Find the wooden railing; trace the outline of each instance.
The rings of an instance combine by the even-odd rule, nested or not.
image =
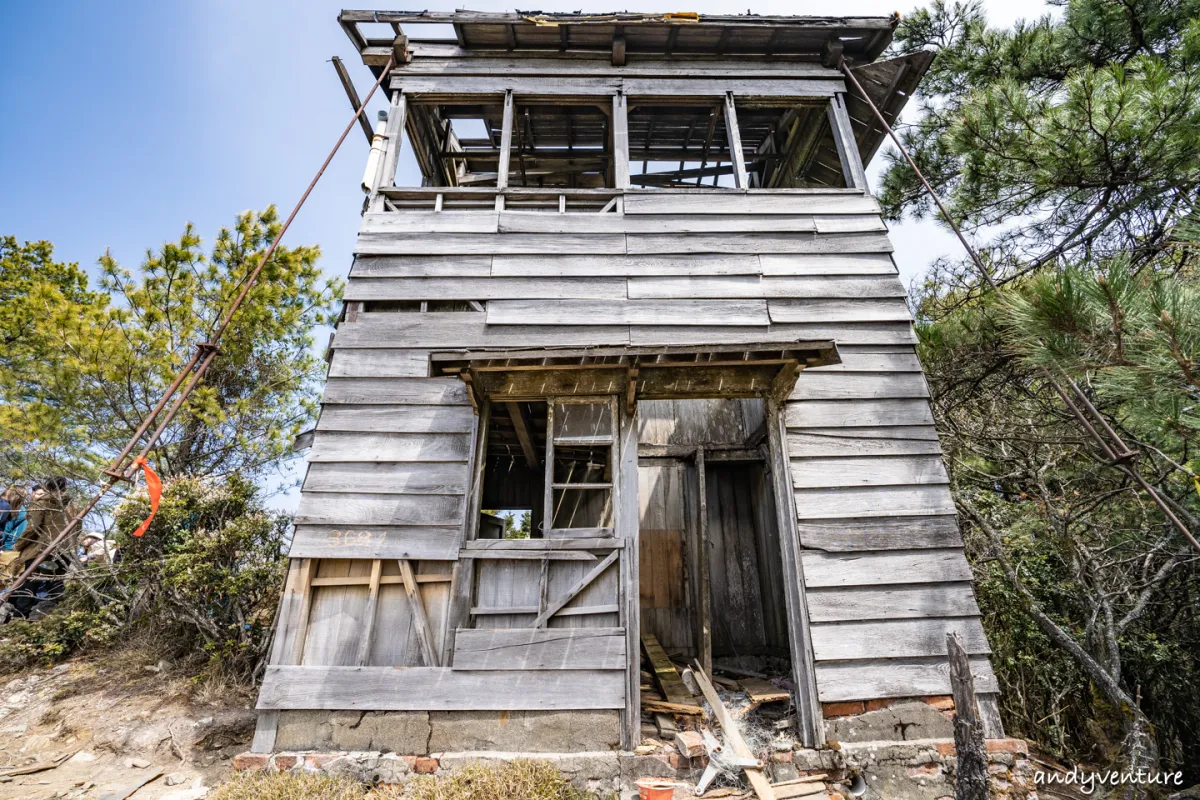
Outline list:
[[[431,211],[489,210],[500,209],[534,211],[553,213],[591,213],[617,210],[623,191],[618,189],[568,189],[469,187],[436,187],[410,188],[392,187],[379,189],[378,193],[383,199],[384,210],[395,211],[414,209]]]

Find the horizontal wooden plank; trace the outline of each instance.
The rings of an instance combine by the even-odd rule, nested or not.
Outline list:
[[[350,278],[391,277],[483,277],[491,274],[492,256],[431,255],[425,256],[393,255],[389,256],[364,256],[356,257],[350,271]]]
[[[897,275],[897,270],[891,256],[886,253],[834,253],[830,254],[763,254],[758,257],[763,276],[853,275]]]
[[[630,234],[626,237],[627,252],[631,254],[644,253],[794,253],[798,254],[821,253],[891,253],[893,248],[886,234],[840,234],[818,235],[800,233],[756,234],[701,234],[672,235]]]
[[[456,377],[436,377],[432,378],[334,378],[327,380],[322,399],[322,404],[415,404],[468,405],[467,389],[461,380]]]
[[[834,341],[838,343],[881,344],[904,344],[916,341],[910,323],[887,323],[797,324],[772,324],[768,327],[719,327],[708,325],[690,327],[663,325],[633,327],[629,329],[630,344],[638,345],[745,344],[786,341]]]
[[[451,46],[410,40],[410,47],[415,57],[408,63],[394,67],[393,76],[473,75],[490,76],[534,76],[544,80],[551,77],[575,76],[650,77],[761,77],[765,78],[784,77],[793,80],[804,78],[841,79],[840,72],[817,64],[785,60],[764,61],[760,60],[707,62],[692,59],[682,62],[678,60],[632,53],[627,54],[625,64],[619,67],[612,66],[610,54],[599,52],[574,51],[567,52],[549,51],[543,54],[536,51],[525,51],[518,57],[490,54],[483,55]]]
[[[934,454],[942,453],[934,426],[897,426],[893,427],[818,428],[789,431],[787,437],[789,455],[794,458],[801,457],[812,458],[846,456],[890,456]]]
[[[409,233],[497,233],[499,229],[499,216],[496,212],[479,210],[443,212],[413,209],[364,214],[359,233],[385,234],[394,232]]]
[[[918,399],[883,399],[879,400],[854,400],[790,402],[786,405],[785,416],[787,428],[864,427],[895,426],[923,426],[935,424],[928,400]]]
[[[446,433],[469,432],[473,430],[476,418],[470,406],[449,405],[330,405],[322,409],[317,426],[317,431],[416,433]],[[354,352],[378,352],[366,350]]]
[[[835,278],[813,276],[795,277],[717,276],[663,276],[659,277],[629,277],[628,282],[629,298],[842,298],[903,297],[904,291],[896,279],[889,277],[862,276]]]
[[[488,303],[487,320],[489,325],[528,325],[536,322],[563,326],[624,324],[631,325],[767,325],[766,303],[760,300],[632,300],[621,302],[604,302],[565,300],[551,302],[532,300],[502,300]]]
[[[802,551],[802,558],[806,588],[846,586],[872,586],[896,584],[959,582],[971,580],[971,571],[962,549],[948,548],[939,550],[918,550],[872,553],[833,553]]]
[[[418,710],[437,711],[619,709],[624,707],[624,672],[617,670],[557,670],[463,671],[434,667],[353,667],[269,666],[264,676],[257,705],[258,709],[308,709],[393,711]]]
[[[425,377],[429,375],[429,350],[392,349],[362,350],[339,349],[334,351],[328,374],[328,378],[350,378]]]
[[[376,233],[359,233],[355,247],[355,254],[386,255],[390,254],[435,255],[457,254],[468,255],[573,253],[578,254],[626,254],[626,237],[622,234],[452,234],[431,234],[398,232]]]
[[[362,433],[318,432],[308,455],[309,462],[435,462],[462,461],[470,457],[470,438],[468,434],[452,433]]]
[[[592,325],[564,326],[541,324],[518,326],[488,326],[482,314],[448,314],[372,314],[361,316],[357,322],[340,324],[334,342],[335,348],[428,347],[441,349],[470,348],[541,347],[591,345],[629,345],[629,328],[623,325],[607,326]]]
[[[302,488],[303,492],[365,492],[387,494],[458,494],[467,492],[469,480],[469,469],[466,461],[454,462],[364,463],[310,463]]]
[[[956,519],[952,514],[946,516],[816,520],[799,522],[797,526],[803,548],[839,552],[851,552],[962,547],[962,539]]]
[[[876,213],[871,215],[819,215],[814,218],[817,234],[837,233],[886,232],[887,228],[882,219]]]
[[[802,489],[795,492],[798,519],[817,519],[830,518],[952,514],[956,510],[948,488],[944,485],[924,485],[920,486],[896,486],[860,488]]]
[[[344,294],[345,300],[439,300],[443,299],[470,300],[557,298],[621,300],[626,297],[626,279],[598,278],[565,279],[545,278],[375,278],[349,279]]]
[[[908,321],[913,318],[903,298],[899,297],[838,299],[834,298],[802,299],[771,299],[769,303],[770,320],[775,323],[832,322]]]
[[[680,78],[665,79],[623,78],[623,92],[631,99],[631,105],[636,104],[638,96],[678,98],[685,95],[722,97],[728,92],[734,92],[737,99],[761,97],[831,97],[834,93],[846,91],[844,82],[836,79],[804,79],[796,80],[739,78],[710,79]]]
[[[757,275],[760,271],[759,256],[748,254],[711,254],[669,255],[545,255],[519,256],[499,255],[492,258],[492,275],[499,276],[551,278],[556,277],[598,277],[660,275]]]
[[[665,189],[650,193],[625,192],[624,207],[626,215],[697,214],[705,215],[742,214],[880,214],[880,209],[875,199],[865,194],[817,193],[796,195],[788,194],[741,192],[677,193]]]
[[[856,400],[894,398],[928,398],[928,389],[922,373],[866,373],[838,372],[832,373],[810,372],[806,370],[799,375],[789,400]]]
[[[503,96],[507,90],[522,95],[524,100],[544,96],[581,95],[611,95],[616,94],[621,82],[619,78],[594,77],[560,77],[551,82],[536,76],[460,76],[449,82],[444,79],[397,75],[393,77],[392,87],[413,95],[498,95]],[[490,98],[494,103],[500,98]]]
[[[752,215],[748,214],[708,215],[630,215],[611,213],[557,213],[518,211],[505,211],[499,216],[499,230],[503,233],[629,233],[634,234],[739,233],[817,233],[816,223],[811,215]],[[861,219],[855,216],[846,219]]]
[[[621,549],[625,547],[625,540],[616,538],[581,538],[561,539],[534,538],[530,539],[479,539],[466,542],[463,546],[464,551],[487,551],[491,552],[520,551],[568,550],[589,550],[598,549],[602,550]]]
[[[960,633],[968,654],[988,654],[990,649],[979,617],[962,617],[812,624],[810,629],[815,661],[843,661],[893,658],[945,656],[947,652],[946,637],[949,632]]]
[[[624,628],[529,628],[525,629],[458,629],[454,641],[453,670],[576,670],[587,669],[624,670],[626,666]]]
[[[311,524],[296,524],[289,554],[290,558],[383,559],[451,560],[457,559],[461,536],[461,527],[457,525],[437,526],[354,526]]]
[[[894,456],[811,458],[792,459],[790,464],[793,486],[797,489],[807,489],[832,487],[910,485],[919,484],[949,484],[949,479],[940,456]]]
[[[921,659],[857,661],[841,663],[820,663],[815,666],[819,701],[832,702],[900,697],[917,697],[950,694],[949,665],[946,657]],[[971,658],[976,691],[982,693],[993,693],[999,691],[998,682],[987,658]]]
[[[885,350],[878,348],[847,346],[839,348],[842,363],[825,366],[810,368],[805,372],[806,379],[813,375],[837,372],[866,373],[922,373],[922,364],[912,348]]]
[[[296,523],[321,524],[347,527],[356,526],[391,526],[404,525],[429,526],[461,524],[464,515],[465,499],[463,495],[409,495],[329,492],[331,493],[302,493],[295,519]]]
[[[893,586],[878,589],[848,588],[808,589],[805,594],[810,621],[816,623],[938,617],[959,617],[976,616],[980,613],[969,583],[960,584]]]

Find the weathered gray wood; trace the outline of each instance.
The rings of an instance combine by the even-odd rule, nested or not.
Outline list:
[[[328,380],[322,398],[322,404],[421,404],[464,405],[468,404],[466,386],[456,378],[437,377],[433,378],[337,378]]]
[[[984,693],[977,690],[977,699],[984,731],[985,737],[989,739],[1005,738],[1004,728],[998,705],[998,698],[996,694],[990,693]]]
[[[893,323],[794,324],[772,324],[768,328],[736,326],[722,327],[707,325],[693,327],[662,325],[632,327],[628,330],[629,340],[634,346],[661,345],[757,343],[790,339],[809,341],[834,340],[840,343],[877,344],[904,344],[916,341],[909,322]]]
[[[527,551],[536,552],[560,550],[568,551],[575,550],[579,551],[620,549],[625,546],[625,540],[615,538],[544,539],[482,539],[469,541],[463,544],[463,551],[497,553],[501,555],[506,552],[518,552]]]
[[[488,256],[458,256],[436,255],[423,256],[393,255],[389,256],[360,256],[355,259],[350,271],[350,279],[378,277],[484,277],[491,274],[492,257]]]
[[[420,589],[410,562],[405,559],[399,559],[399,564],[404,591],[408,599],[414,625],[416,629],[425,665],[431,667],[440,667],[440,647],[429,621]]]
[[[380,170],[380,187],[392,187],[395,183],[399,156],[404,140],[403,132],[406,126],[408,111],[408,99],[402,89],[392,92],[388,117],[385,128],[385,133],[388,138],[385,153]]]
[[[695,676],[704,697],[713,711],[718,723],[725,735],[725,740],[736,755],[745,759],[756,759],[757,757],[750,749],[742,736],[740,727],[727,710],[704,670],[698,666]],[[743,767],[747,779],[759,800],[774,800],[775,796],[769,780],[760,768]]]
[[[377,559],[372,561],[372,569],[369,581],[367,606],[363,616],[363,630],[360,636],[360,641],[356,661],[357,665],[362,666],[368,664],[376,618],[380,585],[382,574],[382,562]]]
[[[833,253],[804,255],[794,254],[764,254],[759,256],[761,271],[764,276],[855,275],[897,275],[897,270],[891,256],[886,253]]]
[[[439,405],[330,405],[322,409],[316,428],[317,432],[376,433],[469,433],[473,427],[474,416],[471,408],[466,405],[443,406]]]
[[[842,518],[852,516],[865,517],[952,514],[955,509],[948,487],[943,485],[921,486],[820,489],[798,490],[795,495],[799,519],[815,519]]]
[[[452,526],[359,526],[303,524],[296,525],[289,553],[291,558],[391,559],[408,558],[419,560],[452,560],[458,557],[459,542],[456,528]]]
[[[519,278],[491,278],[387,278],[353,279],[348,283],[344,296],[346,300],[429,300],[444,299],[467,300],[567,298],[606,300],[620,300],[626,298],[626,281],[622,279],[589,278],[585,279]]]
[[[550,82],[537,75],[523,76],[459,76],[449,82],[440,78],[428,78],[416,76],[397,76],[395,80],[396,86],[403,87],[406,93],[414,95],[414,102],[419,103],[458,97],[462,95],[502,95],[507,92],[519,94],[525,99],[531,100],[541,97],[614,95],[620,84],[619,79],[596,77],[560,77]]]
[[[740,77],[734,80],[677,78],[669,79],[624,78],[623,83],[624,92],[630,96],[661,96],[675,98],[681,96],[720,96],[730,92],[736,92],[739,98],[760,97],[825,97],[844,90],[844,82],[837,80],[808,79],[795,81],[778,79],[770,80],[744,79]]]
[[[825,553],[806,551],[801,554],[807,588],[832,587],[871,586],[896,584],[962,582],[971,580],[972,574],[962,550],[956,549],[901,551],[877,553]]]
[[[968,656],[969,645],[957,631],[947,632],[945,645],[948,652],[950,681],[955,707],[953,720],[957,767],[956,771],[955,794],[956,800],[988,800],[990,786],[987,751],[984,739],[983,726],[977,704],[975,686]]]
[[[990,650],[979,617],[960,618],[935,618],[813,624],[811,630],[814,652],[818,661],[839,661],[861,659],[946,656],[946,636],[948,632],[956,632],[963,636],[965,646],[973,654],[987,654]]]
[[[514,549],[500,550],[477,549],[464,546],[460,553],[460,557],[466,559],[515,560],[548,561],[554,560],[565,561],[582,561],[595,562],[598,558],[587,551],[577,550],[518,550]]]
[[[805,548],[839,552],[874,551],[962,547],[962,541],[955,516],[948,516],[816,520],[797,523],[801,539]]]
[[[708,497],[707,472],[704,447],[697,447],[695,453],[695,469],[696,473],[698,506],[696,533],[698,572],[698,595],[697,636],[700,667],[707,672],[712,671],[712,649],[711,576]]]
[[[288,562],[288,567],[271,647],[270,662],[278,664],[299,663],[293,658],[297,652],[302,652],[304,631],[307,625],[313,568],[312,559],[298,558]],[[269,718],[264,724],[270,723]]]
[[[581,213],[561,214],[523,211],[507,211],[500,215],[499,230],[503,233],[626,233],[632,234],[728,233],[817,233],[817,226],[811,215],[638,215]]]
[[[456,633],[453,666],[454,670],[514,670],[542,669],[557,670],[596,669],[624,670],[626,666],[626,652],[623,628],[590,628],[542,629],[462,629]]]
[[[746,254],[696,254],[692,255],[644,255],[600,256],[578,255],[495,256],[492,262],[492,274],[496,276],[549,278],[554,277],[599,277],[653,275],[757,275],[761,270],[758,256]]]
[[[820,234],[846,233],[886,232],[887,228],[883,221],[876,215],[820,215],[814,217],[816,232]]]
[[[915,585],[874,589],[854,588],[808,589],[806,596],[810,619],[813,623],[920,618],[947,616],[977,616],[979,612],[970,584],[962,583],[939,585]]]
[[[453,212],[441,212],[412,209],[406,209],[400,212],[372,213],[364,215],[360,233],[367,234],[414,233],[435,234],[449,233],[482,234],[493,234],[500,231],[499,216],[494,210],[457,210]],[[353,276],[358,280],[362,276]]]
[[[786,420],[788,428],[865,427],[890,426],[932,426],[934,422],[928,401],[919,399],[885,399],[881,400],[811,401],[787,403]]]
[[[736,188],[743,189],[748,188],[748,180],[745,160],[741,138],[732,86],[728,86],[724,92],[724,118],[729,148],[734,167],[734,184]],[[751,87],[740,81],[737,88],[743,95],[751,93]]]
[[[384,255],[442,255],[453,253],[466,255],[539,254],[569,253],[580,254],[626,254],[626,243],[624,234],[599,233],[595,234],[452,234],[388,232],[384,233],[360,233],[355,244],[355,254]]]
[[[771,462],[772,493],[775,505],[786,604],[785,608],[788,631],[788,641],[792,659],[793,678],[796,688],[793,700],[797,710],[797,729],[805,746],[816,747],[824,742],[823,718],[818,702],[813,668],[814,660],[804,586],[809,584],[806,565],[801,557],[793,489],[786,465],[787,459],[782,415],[778,400],[772,398],[768,403],[766,423]]]
[[[788,450],[792,457],[799,458],[850,456],[894,456],[927,454],[936,455],[941,451],[934,426],[894,426],[887,427],[829,428],[808,428],[793,430],[788,433]]]
[[[617,452],[617,465],[614,488],[615,520],[615,536],[628,544],[620,550],[618,597],[620,608],[619,622],[625,629],[627,655],[640,653],[641,618],[640,611],[640,552],[638,482],[638,430],[636,405],[631,413],[623,405],[618,405]],[[629,658],[624,673],[625,702],[622,714],[622,747],[629,751],[641,741],[640,662],[638,658]]]
[[[922,373],[922,366],[916,354],[911,348],[887,349],[849,345],[838,348],[842,363],[810,368],[804,372],[806,378],[831,373]]]
[[[446,525],[461,524],[465,501],[461,495],[397,495],[346,493],[313,493],[303,495],[295,518],[297,523],[355,526],[370,525]]]
[[[328,375],[329,378],[404,378],[425,377],[429,375],[429,350],[384,349],[376,350],[356,350],[340,349],[334,351]]]
[[[256,727],[250,750],[253,753],[264,753],[268,754],[274,752],[279,716],[279,710],[264,710],[257,713]]]
[[[625,195],[625,211],[626,215],[643,214],[819,214],[823,215],[842,214],[879,215],[880,209],[874,198],[860,193],[833,193],[817,192],[799,195],[787,194],[723,191],[699,194],[686,194],[660,191],[641,194],[633,191]]]
[[[629,140],[628,121],[628,108],[627,97],[622,94],[617,94],[612,99],[613,174],[614,178],[614,186],[619,189],[627,189],[630,184]]]
[[[844,92],[833,95],[827,109],[829,122],[846,186],[850,188],[867,188],[864,169],[859,157],[859,150],[846,106]]]
[[[815,277],[703,276],[683,276],[645,277],[636,276],[628,278],[628,297],[633,298],[761,298],[765,299],[786,298],[841,298],[845,297],[874,298],[903,297],[904,289],[895,278],[868,276],[839,278]]]
[[[810,373],[806,370],[798,378],[790,400],[838,400],[900,398],[928,398],[928,389],[923,375],[919,373],[856,373],[852,372],[830,373]]]
[[[886,234],[841,234],[817,235],[797,233],[763,234],[701,234],[678,235],[627,234],[626,239],[627,253],[634,254],[674,253],[785,253],[806,254],[829,253],[891,253],[893,248]],[[603,234],[592,234],[597,238]]]
[[[468,464],[464,462],[360,463],[311,463],[301,489],[305,492],[366,492],[382,494],[466,494],[468,482]]]
[[[948,663],[944,656],[922,659],[856,661],[841,663],[821,663],[816,666],[816,678],[821,702],[833,702],[881,698],[944,695],[950,694]],[[971,668],[975,678],[977,691],[996,692],[999,684],[986,657],[971,658]]]
[[[257,707],[261,709],[306,709],[395,711],[418,710],[552,710],[623,708],[625,700],[624,676],[620,671],[594,670],[455,671],[448,668],[426,667],[399,668],[379,667],[302,667],[268,666],[264,676]]]
[[[790,466],[794,486],[798,489],[830,487],[874,486],[925,484],[946,484],[950,481],[940,457],[932,456],[889,456],[793,459]]]
[[[507,300],[488,303],[487,320],[489,325],[528,325],[536,323],[568,326],[581,325],[652,325],[668,323],[679,325],[767,325],[766,302],[759,300],[704,301],[700,300],[631,300],[622,302]]]
[[[833,322],[906,321],[912,318],[905,301],[900,297],[852,299],[771,299],[769,304],[771,322]]]
[[[531,626],[533,628],[540,628],[561,609],[578,596],[620,557],[621,550],[614,550],[599,563],[590,570],[563,594],[548,603],[544,610],[536,617]]]
[[[625,66],[614,67],[607,52],[524,51],[519,57],[489,52],[485,54],[441,43],[410,41],[409,47],[414,56],[413,61],[394,67],[394,75],[446,76],[469,75],[490,76],[513,75],[546,78],[569,76],[601,76],[650,78],[701,77],[725,78],[729,76],[800,79],[807,78],[842,79],[839,71],[813,63],[791,60],[735,60],[705,61],[697,59],[684,62],[651,54],[628,53]]]
[[[427,434],[395,433],[362,433],[318,432],[309,454],[310,462],[393,462],[416,461],[434,462],[463,461],[468,457],[470,448],[469,435],[460,433],[431,433]]]
[[[538,347],[577,345],[625,345],[630,343],[629,329],[621,325],[608,326],[584,325],[578,327],[531,324],[523,326],[488,326],[482,314],[371,314],[353,323],[342,323],[335,336],[334,347],[422,347],[445,348],[450,342],[456,347]]]

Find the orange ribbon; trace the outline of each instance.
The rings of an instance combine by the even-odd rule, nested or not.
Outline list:
[[[142,466],[151,505],[151,513],[132,534],[136,537],[140,537],[147,531],[159,508],[162,491],[162,480],[149,465],[144,457],[137,457],[134,462],[134,467]]]

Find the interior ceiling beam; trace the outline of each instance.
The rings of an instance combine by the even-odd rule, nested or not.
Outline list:
[[[505,406],[509,417],[512,423],[528,466],[532,469],[536,469],[540,466],[529,430],[522,405],[516,402],[506,402]]]

